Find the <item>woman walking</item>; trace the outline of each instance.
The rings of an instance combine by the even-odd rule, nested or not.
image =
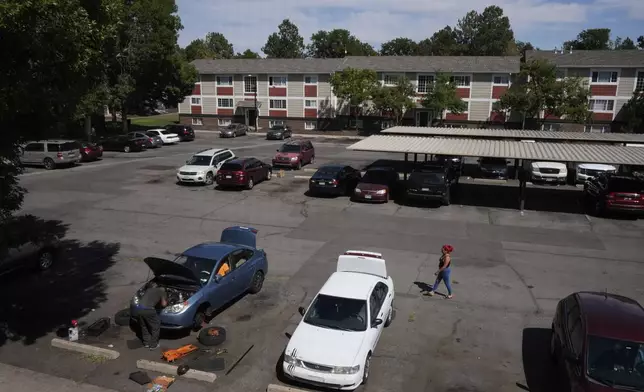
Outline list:
[[[439,269],[435,274],[437,277],[435,282],[433,286],[430,290],[425,293],[425,295],[433,296],[441,281],[444,282],[447,289],[447,293],[446,299],[450,299],[453,298],[451,287],[450,277],[451,273],[451,254],[454,248],[450,245],[444,245],[441,249],[442,256],[440,257],[439,264]]]

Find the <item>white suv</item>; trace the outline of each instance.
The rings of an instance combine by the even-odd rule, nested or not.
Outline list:
[[[181,183],[202,183],[208,185],[213,184],[218,170],[222,166],[224,162],[234,159],[235,155],[230,149],[218,149],[209,149],[198,152],[181,167],[177,171],[177,180]]]

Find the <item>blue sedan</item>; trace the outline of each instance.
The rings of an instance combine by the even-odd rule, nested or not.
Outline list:
[[[201,328],[206,318],[236,298],[246,293],[257,294],[262,288],[268,266],[266,253],[261,249],[256,249],[256,240],[257,230],[252,228],[237,226],[223,230],[220,241],[199,244],[185,251],[173,261],[151,257],[144,260],[155,275],[151,281],[138,290],[131,303],[131,312],[139,305],[140,299],[153,282],[166,290],[168,297],[168,306],[161,311],[160,316],[162,329],[179,329],[190,328],[197,330]]]

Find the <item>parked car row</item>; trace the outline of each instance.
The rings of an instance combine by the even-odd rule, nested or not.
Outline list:
[[[121,151],[126,153],[137,152],[153,148],[159,148],[164,145],[175,144],[185,141],[191,141],[195,139],[195,132],[191,127],[178,124],[173,124],[162,128],[131,132],[127,134],[101,138],[98,143],[102,145],[105,150],[110,151]]]

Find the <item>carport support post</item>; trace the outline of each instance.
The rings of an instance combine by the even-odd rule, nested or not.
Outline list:
[[[414,169],[416,169],[417,165],[418,158],[417,155],[419,154],[415,153],[414,154]]]
[[[404,181],[407,181],[408,163],[408,153],[405,153],[404,156],[404,176]]]
[[[424,161],[427,162],[428,158],[428,154],[424,154]]]
[[[517,179],[518,177],[518,175],[519,159],[515,159],[514,162],[514,179]]]

